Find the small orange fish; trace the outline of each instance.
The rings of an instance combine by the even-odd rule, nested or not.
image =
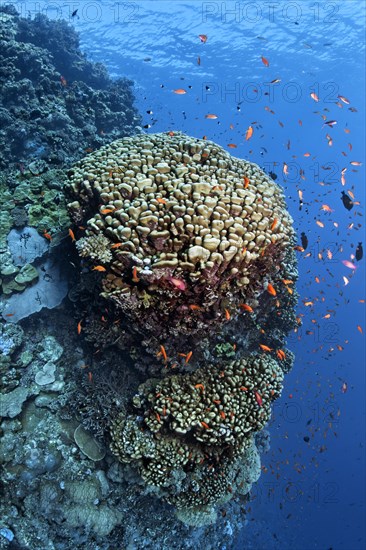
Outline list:
[[[159,197],[156,199],[158,203],[163,204],[167,204],[167,201],[164,199]]]
[[[255,398],[258,405],[260,408],[262,405],[262,398],[260,394],[256,391],[255,392]]]
[[[97,265],[92,268],[93,271],[104,272],[106,271],[106,268],[100,265]]]
[[[191,351],[186,355],[185,362],[187,364],[189,362],[193,354],[193,352]]]
[[[215,114],[206,114],[205,117],[206,119],[210,119],[214,120],[218,118],[219,117]]]
[[[261,56],[262,63],[267,67],[269,67],[269,61],[263,56]]]
[[[226,145],[230,148],[237,148],[237,145],[233,143],[230,143]]]
[[[276,218],[275,217],[271,225],[270,229],[273,230],[275,230],[273,229],[277,226],[278,222],[278,219]]]
[[[230,312],[229,313],[228,309],[225,308],[225,317],[227,321],[229,321],[231,317]]]
[[[204,388],[205,389],[203,384],[199,383],[200,384],[196,384],[194,387],[197,389],[201,389],[202,392],[204,392]]]
[[[319,227],[324,228],[324,223],[318,220],[316,220],[316,223]]]
[[[190,304],[188,307],[193,311],[198,311],[202,310],[202,307],[195,304]]]
[[[79,321],[77,325],[77,334],[80,335],[82,328],[81,321]]]
[[[155,412],[156,419],[157,419],[160,424],[161,422],[161,418],[159,414],[160,413]]]
[[[132,270],[132,280],[134,283],[138,283],[140,280],[140,279],[137,274],[137,266],[134,266]]]
[[[188,92],[184,89],[177,89],[173,90],[174,93],[178,95],[183,95],[187,93]]]
[[[272,350],[272,348],[268,347],[269,346],[263,344],[259,344],[259,347],[264,351],[271,352]]]
[[[277,357],[281,360],[284,360],[286,357],[286,355],[282,349],[280,349],[276,351],[276,353]]]
[[[314,92],[310,94],[310,96],[314,101],[319,102],[319,99],[316,93]]]
[[[45,238],[51,242],[52,241],[52,237],[51,234],[45,231],[44,232],[43,234],[44,238]]]
[[[220,413],[219,413],[221,418],[224,419],[226,418],[226,415],[224,411],[220,411]]]
[[[89,383],[91,383],[93,378],[92,373],[91,371],[88,371],[88,379]]]
[[[268,282],[267,288],[267,292],[273,296],[277,296],[275,295],[277,294],[275,288],[269,283]]]
[[[249,185],[250,181],[248,177],[244,176],[244,189],[247,189]]]
[[[120,245],[121,247],[123,243],[119,242],[115,243],[111,246],[111,249],[115,249],[120,247]]]
[[[76,240],[75,237],[74,233],[71,228],[69,228],[68,233],[73,243]]]
[[[288,279],[283,279],[282,282],[286,285],[293,284],[293,281]]]
[[[168,359],[165,348],[163,345],[160,345],[160,353],[163,357],[164,361],[166,362]]]
[[[203,421],[200,422],[203,428],[208,429],[209,429],[209,425]]]
[[[358,161],[351,161],[350,164],[356,166],[362,166],[362,163]]]
[[[357,325],[357,328],[360,333],[363,334],[363,330],[361,326],[359,325]]]
[[[204,34],[202,34],[198,35],[199,38],[202,43],[206,43],[208,38],[208,36]]]
[[[114,212],[115,209],[113,208],[106,208],[100,211],[100,213],[104,215]]]
[[[243,308],[246,311],[250,313],[253,313],[253,311],[252,307],[246,304],[239,304],[239,306]]]
[[[60,76],[60,82],[63,87],[66,87],[67,85],[67,80],[62,76]]]
[[[247,141],[252,137],[253,133],[253,127],[251,126],[249,126],[246,132],[245,137],[246,141]]]

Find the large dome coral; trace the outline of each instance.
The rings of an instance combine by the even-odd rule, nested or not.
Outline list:
[[[88,259],[92,268],[100,257],[105,259],[103,267],[102,296],[114,302],[120,312],[128,317],[136,333],[158,335],[161,341],[173,334],[202,334],[211,328],[216,328],[239,312],[239,304],[254,299],[264,292],[291,247],[294,235],[291,218],[287,211],[282,190],[255,164],[234,157],[212,141],[192,138],[180,133],[140,135],[118,140],[89,155],[76,165],[70,174],[69,195],[71,199],[69,210],[75,223],[85,225],[86,231],[78,245],[80,255]],[[102,235],[105,250],[92,251],[95,238]]]

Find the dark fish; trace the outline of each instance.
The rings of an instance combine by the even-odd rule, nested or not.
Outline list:
[[[355,253],[355,257],[357,261],[358,261],[362,260],[363,256],[363,249],[362,244],[363,243],[359,242],[356,249]]]
[[[273,171],[269,171],[271,172],[268,172],[268,174],[274,182],[276,180],[278,176]]]
[[[349,196],[343,191],[342,192],[341,199],[345,208],[350,211],[353,207],[353,203]]]
[[[71,17],[75,17],[77,15],[78,9],[76,9],[72,12]]]
[[[308,443],[310,440],[309,436],[304,436],[303,440]]]
[[[307,249],[308,245],[308,239],[304,232],[302,232],[301,235],[301,241],[302,247],[305,251]]]

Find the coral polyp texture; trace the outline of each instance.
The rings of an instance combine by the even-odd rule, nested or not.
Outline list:
[[[127,318],[134,333],[158,337],[160,341],[179,335],[202,335],[219,328],[229,318],[237,315],[242,302],[257,298],[278,271],[293,242],[292,220],[287,211],[282,190],[255,164],[233,157],[217,144],[178,133],[140,135],[117,140],[89,155],[75,165],[69,176],[68,194],[70,198],[69,211],[75,223],[87,227],[77,245],[79,254],[103,274],[101,295],[114,303],[119,313]]]
[[[284,373],[274,359],[254,354],[249,358],[206,367],[193,373],[168,377],[161,381],[151,380],[141,385],[133,400],[135,415],[122,413],[112,425],[112,450],[122,462],[134,462],[145,482],[159,488],[160,493],[166,500],[179,508],[215,504],[231,498],[232,492],[242,489],[243,474],[250,479],[252,463],[246,455],[253,445],[253,434],[263,428],[270,416],[270,403],[280,395]]]

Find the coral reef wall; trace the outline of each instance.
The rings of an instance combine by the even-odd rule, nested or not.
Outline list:
[[[137,367],[147,378],[130,402],[114,417],[110,417],[111,449],[122,463],[132,464],[149,488],[179,510],[179,519],[194,524],[214,521],[214,507],[232,498],[233,494],[247,494],[259,474],[254,435],[264,427],[271,414],[271,404],[281,393],[284,375],[292,367],[293,354],[284,348],[287,333],[297,326],[294,312],[297,296],[294,287],[297,277],[292,220],[287,210],[282,190],[255,164],[233,157],[213,142],[192,138],[178,132],[122,138],[89,155],[70,170],[67,191],[70,200],[68,208],[75,225],[84,227],[77,234],[77,246],[85,276],[94,278],[94,296],[84,313],[84,331],[94,332],[101,310],[105,311],[99,324],[106,335],[106,326],[113,327],[120,347],[128,350]]]
[[[19,165],[35,159],[42,159],[54,165],[73,162],[89,151],[118,137],[133,134],[140,119],[133,105],[132,82],[125,79],[111,80],[103,64],[90,62],[80,50],[78,35],[64,20],[51,21],[41,14],[32,19],[20,18],[14,7],[2,7],[1,11],[0,34],[0,141],[1,147],[0,168],[7,168],[15,163]]]

